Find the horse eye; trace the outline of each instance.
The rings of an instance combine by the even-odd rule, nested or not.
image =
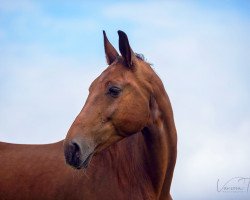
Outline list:
[[[118,97],[121,91],[121,89],[115,86],[111,86],[108,91],[108,94],[115,98],[116,97]]]

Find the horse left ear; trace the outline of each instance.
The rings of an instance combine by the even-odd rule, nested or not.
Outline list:
[[[106,59],[108,65],[111,65],[119,55],[115,48],[112,45],[109,41],[104,30],[103,31],[104,43],[104,47],[105,51]]]
[[[119,30],[118,32],[119,38],[119,49],[122,56],[124,58],[126,63],[129,68],[132,68],[133,64],[133,61],[135,57],[135,55],[129,44],[128,38],[126,34],[126,33],[122,32],[124,31]]]

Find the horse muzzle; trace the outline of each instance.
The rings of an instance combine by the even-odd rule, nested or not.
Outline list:
[[[87,168],[90,161],[93,155],[93,150],[95,150],[88,145],[88,144],[81,142],[81,143],[75,140],[71,140],[73,141],[67,142],[64,145],[64,154],[66,162],[69,165],[76,169]]]

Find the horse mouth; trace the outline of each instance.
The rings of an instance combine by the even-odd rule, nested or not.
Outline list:
[[[93,156],[93,153],[90,153],[87,157],[80,165],[75,168],[77,169],[86,169],[88,166]]]

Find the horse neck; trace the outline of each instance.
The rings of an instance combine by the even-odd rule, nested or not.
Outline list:
[[[142,130],[144,137],[146,146],[148,162],[148,167],[149,175],[154,187],[156,193],[159,199],[165,199],[166,197],[170,198],[170,188],[176,160],[177,150],[177,136],[176,131],[171,104],[167,94],[161,81],[157,76],[155,79],[154,86],[152,86],[153,90],[151,97],[150,105],[151,111],[151,120],[147,127]]]

